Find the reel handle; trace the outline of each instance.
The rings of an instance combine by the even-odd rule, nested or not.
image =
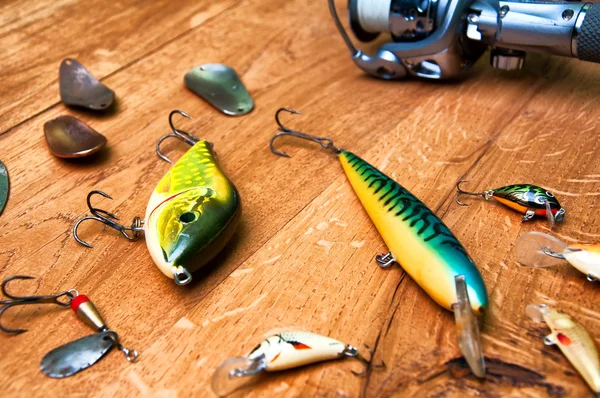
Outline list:
[[[575,45],[573,49],[577,58],[584,61],[600,63],[600,6],[596,3],[588,3],[589,7],[584,7],[585,10],[582,10],[583,16],[579,18],[576,24],[576,28],[578,33],[573,39]],[[577,25],[581,19],[581,24],[579,29],[577,29]]]

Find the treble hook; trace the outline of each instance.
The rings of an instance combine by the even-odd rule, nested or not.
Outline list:
[[[170,163],[173,163],[169,158],[162,154],[160,150],[160,146],[162,142],[166,139],[171,137],[179,139],[191,146],[195,145],[200,139],[191,134],[184,131],[179,130],[175,128],[172,119],[175,114],[178,114],[187,118],[192,119],[193,118],[183,111],[177,110],[173,110],[169,116],[169,124],[173,132],[162,137],[158,141],[156,145],[156,151],[159,157],[164,160]]]
[[[363,363],[366,367],[363,372],[357,372],[353,370],[351,371],[355,376],[362,377],[366,376],[371,368],[380,369],[385,369],[386,365],[384,361],[381,362],[381,364],[373,364],[373,352],[369,346],[365,345],[371,356],[371,360],[368,360],[362,356],[359,352],[358,348],[348,344],[342,354],[348,357],[352,357],[357,359]]]
[[[139,237],[141,231],[143,231],[144,220],[137,216],[133,218],[131,226],[128,227],[120,224],[112,220],[120,220],[117,216],[107,211],[93,207],[91,203],[91,198],[95,193],[112,200],[112,197],[104,192],[97,190],[92,190],[87,196],[87,204],[91,214],[91,216],[86,216],[78,220],[74,226],[73,231],[73,235],[76,241],[82,245],[92,249],[92,246],[78,237],[78,228],[83,221],[90,220],[98,221],[122,233],[128,240],[133,241]],[[126,232],[128,231],[134,232],[131,236]]]
[[[471,206],[468,204],[464,203],[459,200],[460,196],[463,195],[479,196],[487,200],[491,197],[490,196],[489,191],[481,192],[471,192],[465,191],[460,188],[460,184],[465,182],[469,182],[471,180],[465,180],[461,179],[456,185],[457,192],[455,200],[457,204],[461,205],[462,206]]]
[[[73,289],[52,295],[24,296],[18,296],[10,294],[7,290],[7,285],[14,280],[26,280],[35,279],[34,277],[28,276],[17,275],[5,279],[2,283],[1,288],[3,295],[9,298],[11,300],[0,300],[1,307],[0,308],[0,330],[5,333],[12,334],[18,334],[28,331],[25,329],[11,329],[2,325],[1,318],[5,311],[12,307],[20,305],[41,304],[48,303],[66,307],[70,305],[73,298],[77,297],[78,293],[75,289]],[[67,297],[67,301],[62,301],[61,297]]]
[[[332,150],[334,153],[339,154],[344,150],[334,146],[333,140],[327,137],[320,137],[290,129],[282,124],[279,118],[279,114],[284,111],[294,114],[301,114],[300,112],[287,108],[283,107],[278,109],[275,115],[275,119],[280,129],[280,131],[272,137],[269,144],[271,151],[277,155],[285,157],[290,157],[286,152],[275,150],[274,143],[275,139],[281,136],[288,135],[304,139],[315,142],[322,146],[323,148]]]

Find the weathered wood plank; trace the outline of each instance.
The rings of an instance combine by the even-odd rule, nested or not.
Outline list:
[[[76,57],[96,78],[101,79],[157,50],[162,46],[188,31],[197,28],[211,18],[236,4],[232,1],[206,2],[197,3],[186,1],[128,1],[110,2],[99,0],[82,3],[74,0],[56,1],[22,1],[7,3],[0,10],[0,56],[2,68],[0,75],[2,82],[0,89],[0,134],[61,101],[58,90],[58,67],[63,58]],[[126,92],[116,92],[117,100]]]
[[[449,85],[416,81],[384,82],[366,78],[352,65],[323,4],[306,1],[287,2],[247,1],[211,19],[210,25],[187,32],[151,54],[109,76],[105,82],[121,96],[120,113],[103,119],[57,106],[0,136],[0,156],[11,172],[13,192],[7,208],[0,219],[0,275],[27,274],[39,276],[38,293],[74,287],[91,296],[124,343],[143,352],[139,364],[129,366],[117,352],[79,376],[60,381],[46,379],[37,368],[44,352],[90,331],[68,311],[46,308],[30,308],[8,313],[5,321],[29,327],[30,332],[19,336],[0,336],[0,381],[8,395],[101,395],[210,396],[209,382],[213,369],[226,358],[246,353],[270,331],[290,326],[327,334],[361,347],[365,343],[375,348],[375,360],[385,360],[389,369],[359,380],[348,372],[361,366],[351,359],[270,375],[251,390],[251,396],[373,396],[508,395],[589,394],[587,388],[560,354],[540,343],[545,327],[531,324],[523,314],[525,304],[546,298],[574,315],[598,337],[594,287],[571,269],[528,270],[517,267],[510,246],[523,231],[546,228],[543,222],[520,226],[519,215],[489,203],[474,202],[469,209],[453,204],[453,183],[467,174],[479,188],[523,181],[540,184],[566,196],[567,222],[557,229],[558,236],[580,240],[599,236],[593,224],[598,171],[594,162],[598,145],[593,100],[598,96],[597,75],[593,66],[534,56],[525,72],[509,75],[493,72],[482,60],[472,78]],[[487,382],[476,382],[461,369],[451,313],[438,308],[399,268],[379,270],[372,257],[386,248],[350,188],[335,158],[312,145],[283,138],[278,144],[293,156],[291,160],[272,156],[266,143],[275,131],[273,113],[281,105],[303,110],[303,116],[286,116],[287,125],[328,136],[390,174],[438,212],[461,239],[482,270],[493,303],[485,320],[484,344],[492,369]],[[153,154],[155,141],[168,130],[166,116],[175,107],[194,115],[194,121],[181,121],[182,128],[213,141],[223,167],[240,190],[245,211],[239,233],[223,255],[191,288],[177,288],[154,267],[142,242],[129,243],[112,231],[88,224],[81,233],[96,247],[88,251],[76,244],[69,233],[74,221],[85,212],[85,196],[90,189],[104,189],[116,199],[98,203],[126,219],[143,212],[151,189],[169,167]],[[183,88],[182,75],[195,64],[220,61],[235,67],[256,99],[257,109],[246,117],[225,118]],[[49,155],[42,137],[42,122],[64,113],[73,113],[109,138],[109,150],[92,161],[63,162]],[[175,144],[169,153],[174,157],[187,148]]]

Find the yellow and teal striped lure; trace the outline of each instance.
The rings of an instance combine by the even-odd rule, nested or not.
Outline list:
[[[289,157],[286,153],[276,150],[273,145],[275,138],[284,135],[291,135],[318,143],[324,148],[329,149],[336,153],[348,179],[366,211],[390,250],[389,254],[377,256],[378,263],[385,267],[396,261],[440,306],[450,310],[457,300],[455,277],[464,274],[467,284],[467,289],[473,311],[478,315],[482,315],[487,307],[487,294],[482,277],[474,263],[462,245],[449,229],[429,208],[402,186],[370,164],[351,152],[335,147],[331,139],[312,136],[283,126],[279,121],[278,116],[281,111],[298,112],[285,108],[277,111],[276,120],[282,130],[271,139],[270,146],[272,151],[279,155]]]
[[[283,107],[276,113],[276,120],[281,130],[271,139],[270,148],[276,154],[288,157],[286,153],[276,150],[272,144],[278,136],[289,135],[319,143],[323,147],[336,153],[346,175],[364,208],[390,250],[388,254],[376,256],[380,266],[386,267],[397,261],[403,268],[426,293],[442,307],[455,312],[459,344],[467,361],[476,375],[482,378],[485,374],[485,367],[479,339],[479,331],[474,314],[483,315],[488,304],[487,293],[482,276],[465,249],[450,230],[427,206],[398,183],[367,162],[351,152],[335,147],[329,138],[317,137],[285,127],[280,123],[278,115],[281,111],[299,113]]]
[[[169,119],[173,133],[161,138],[157,144],[157,152],[161,158],[170,162],[160,151],[160,145],[165,138],[172,137],[178,138],[193,146],[178,160],[158,183],[148,202],[144,222],[135,217],[131,227],[125,227],[115,222],[116,216],[91,206],[89,199],[92,194],[96,193],[111,198],[100,191],[93,191],[88,197],[88,204],[93,215],[85,217],[77,222],[74,229],[74,236],[81,244],[92,247],[78,238],[77,226],[86,219],[93,219],[104,223],[120,231],[128,238],[133,240],[144,230],[148,249],[154,262],[164,274],[180,285],[189,283],[192,278],[191,273],[201,268],[213,259],[224,247],[234,234],[241,215],[241,203],[238,190],[218,166],[212,144],[205,140],[201,140],[188,133],[174,128],[171,119],[174,114],[190,117],[181,111],[172,111]],[[127,231],[133,232],[132,236],[128,235]]]

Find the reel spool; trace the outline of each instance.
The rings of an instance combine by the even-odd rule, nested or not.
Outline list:
[[[394,41],[409,42],[424,39],[433,31],[435,23],[435,15],[437,8],[438,0],[348,0],[350,26],[355,36],[362,42],[370,42],[375,40],[381,32],[390,33]]]

